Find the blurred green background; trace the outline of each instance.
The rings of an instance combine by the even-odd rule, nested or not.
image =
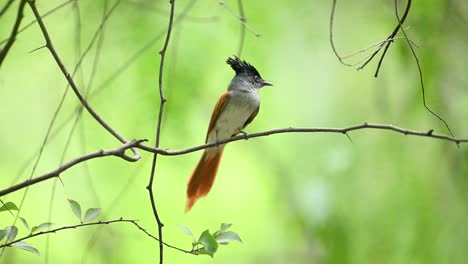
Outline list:
[[[164,263],[466,263],[468,239],[468,148],[444,141],[406,136],[385,131],[361,130],[350,133],[352,143],[342,134],[283,134],[232,143],[227,147],[212,192],[197,203],[190,213],[184,214],[186,183],[200,156],[200,152],[170,157],[160,156],[154,188],[158,210],[164,224],[164,241],[186,249],[191,249],[191,240],[176,224],[187,226],[197,235],[207,229],[215,231],[222,222],[231,223],[244,242],[220,247],[213,260],[207,256],[194,256],[165,248]],[[361,71],[341,65],[333,54],[329,41],[329,20],[331,1],[243,1],[248,24],[262,37],[246,32],[242,58],[254,64],[265,79],[276,84],[261,91],[262,103],[260,113],[246,131],[253,132],[285,127],[343,127],[366,122],[386,123],[417,130],[447,133],[445,126],[423,108],[417,67],[406,43],[398,39],[390,48],[378,78],[373,77],[377,59]],[[90,103],[108,123],[127,138],[147,138],[153,145],[159,101],[157,90],[159,55],[167,25],[169,1],[125,1],[117,7],[106,23],[100,52],[93,46],[75,78],[83,92],[88,85],[96,53],[100,56],[91,89]],[[189,6],[187,17],[175,25],[166,60],[164,79],[167,101],[162,128],[161,147],[175,150],[202,144],[213,106],[233,76],[233,72],[225,63],[226,58],[238,52],[241,23],[216,1],[187,1],[177,0],[176,16]],[[39,148],[66,86],[66,81],[46,48],[29,53],[45,43],[36,24],[19,35],[0,71],[0,150],[0,189],[28,179],[33,164],[30,160]],[[455,136],[468,136],[467,53],[468,3],[462,0],[414,1],[405,26],[411,39],[420,46],[416,51],[422,64],[428,105],[447,120]],[[96,159],[74,167],[62,175],[63,184],[57,182],[51,221],[58,226],[77,224],[66,198],[74,198],[84,207],[102,207],[102,220],[120,218],[136,219],[153,234],[158,234],[146,189],[151,165],[151,154],[144,153],[138,163],[128,163],[116,158]],[[158,255],[158,244],[130,225],[122,224],[59,232],[50,236],[49,263],[154,263]],[[344,55],[385,39],[396,25],[393,1],[338,1],[334,32],[337,49]],[[77,8],[70,4],[44,19],[53,42],[70,73],[78,60],[77,51],[87,47],[102,19],[104,1],[79,0],[80,28],[77,22]],[[70,91],[59,114],[53,132],[34,177],[58,167],[79,103]],[[65,162],[85,153],[120,145],[85,112],[76,129]],[[33,225],[47,221],[53,180],[30,187],[21,214]],[[0,259],[1,263],[45,263],[45,236],[40,236],[27,241],[42,251],[41,257],[10,247]],[[0,20],[1,39],[8,37],[15,18],[18,0]],[[64,1],[36,1],[42,14]],[[1,198],[19,204],[23,190]],[[0,226],[10,225],[13,217],[4,212],[0,216]],[[35,19],[26,5],[23,26]],[[232,11],[238,12],[237,1],[225,0]],[[20,226],[20,237],[28,233]],[[107,10],[115,2],[108,1]]]

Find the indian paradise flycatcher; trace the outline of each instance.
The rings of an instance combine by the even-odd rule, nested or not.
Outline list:
[[[245,132],[241,130],[251,123],[258,113],[260,104],[259,90],[264,86],[273,86],[270,82],[263,80],[258,71],[251,64],[236,57],[233,58],[228,58],[226,62],[232,67],[236,74],[230,83],[226,91],[219,99],[213,111],[209,125],[205,143],[212,143],[221,141]],[[223,151],[225,144],[205,149],[203,154],[188,183],[187,194],[187,201],[185,211],[188,212],[199,198],[206,196],[210,190],[213,184]]]

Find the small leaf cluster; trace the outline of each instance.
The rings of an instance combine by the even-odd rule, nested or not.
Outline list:
[[[9,243],[14,241],[17,236],[19,230],[17,226],[13,225],[14,226],[7,226],[0,230],[0,243],[6,238],[5,242],[1,244]],[[18,217],[22,223],[24,227],[29,233],[31,235],[42,232],[48,229],[54,225],[53,223],[47,222],[38,225],[31,228],[30,227],[27,220],[22,217]],[[13,247],[28,251],[38,255],[40,255],[39,251],[36,248],[24,241],[19,241],[10,245]],[[8,202],[3,204],[0,208],[0,213],[8,211],[13,215],[12,211],[18,211],[18,208],[14,202]]]
[[[186,234],[192,237],[192,244],[193,250],[199,254],[203,254],[211,256],[213,258],[218,249],[219,245],[228,245],[231,241],[236,241],[240,243],[243,243],[241,239],[238,234],[232,231],[227,230],[233,225],[231,224],[222,223],[219,230],[215,231],[214,233],[210,233],[208,229],[202,232],[197,241],[196,238],[190,230],[190,229],[182,225],[178,225],[181,230]]]
[[[76,201],[72,199],[69,198],[68,201],[75,216],[79,219],[80,223],[83,223],[88,222],[98,217],[101,211],[101,208],[91,208],[87,209],[83,219],[82,214],[82,212],[80,204]]]
[[[22,241],[26,239],[33,235],[42,233],[50,229],[54,224],[49,222],[42,223],[31,228],[30,227],[27,220],[25,218],[18,216],[18,218],[22,223],[25,228],[29,233],[27,236],[17,240],[18,241],[9,245],[9,246],[17,248],[31,252],[35,254],[40,255],[39,251],[36,248],[24,241]],[[86,210],[84,217],[82,217],[82,213],[80,204],[76,201],[68,198],[68,201],[74,214],[79,220],[81,224],[88,222],[98,217],[101,211],[101,208],[90,208]],[[14,241],[17,236],[19,231],[17,226],[13,225],[14,226],[7,226],[0,230],[0,244],[8,244]],[[0,213],[8,211],[13,217],[14,215],[11,211],[18,211],[18,208],[15,203],[12,202],[2,203],[3,204],[0,208]],[[4,243],[2,241],[5,239]]]

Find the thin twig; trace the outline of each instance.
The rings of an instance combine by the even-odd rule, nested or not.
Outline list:
[[[0,18],[4,15],[13,2],[15,0],[8,0],[8,1],[0,11]]]
[[[155,148],[158,148],[160,143],[161,129],[163,114],[164,106],[166,102],[166,99],[164,95],[163,82],[163,72],[164,68],[165,56],[169,43],[173,25],[175,6],[175,0],[170,0],[170,4],[171,6],[167,32],[165,41],[163,47],[159,53],[161,55],[159,67],[159,79],[158,83],[160,99],[160,105],[157,124],[155,140]],[[149,196],[152,209],[154,215],[158,226],[159,248],[159,263],[163,264],[163,237],[162,229],[164,225],[161,220],[157,211],[153,190],[153,185],[155,172],[157,161],[158,153],[154,153],[152,163],[148,186],[145,188],[149,191]]]
[[[155,43],[159,39],[166,34],[165,30],[164,32],[160,33],[146,44],[125,62],[122,68],[118,69],[116,73],[111,75],[111,78],[109,78],[107,84],[113,81],[118,75],[117,73],[121,73],[130,65],[140,56],[147,50],[152,47]],[[187,15],[190,10],[195,6],[196,0],[191,0],[183,9],[179,15],[174,18],[173,27],[174,27],[187,19]],[[110,204],[114,206],[122,199],[127,191],[126,190],[129,186],[133,184],[137,177],[132,176],[128,179],[128,183],[124,184],[125,187],[118,193]],[[96,238],[97,234],[95,233],[88,243],[81,260],[81,263],[86,263],[86,260]],[[102,85],[97,88],[96,91],[102,91],[106,86],[106,80]],[[141,164],[138,168],[138,171],[145,167]],[[135,172],[130,175],[139,175],[139,172]],[[91,96],[95,95],[94,92]],[[174,57],[173,60],[174,60],[176,56]]]
[[[82,96],[73,79],[58,55],[55,49],[51,40],[48,32],[36,6],[34,0],[27,0],[37,20],[45,40],[48,48],[53,57],[61,71],[67,80],[75,94],[83,105],[95,120],[111,134],[122,143],[127,143],[128,141],[115,130],[104,121],[94,110],[88,103],[84,97]],[[132,149],[135,155],[139,156],[135,149]]]
[[[405,13],[402,19],[399,18],[397,2],[397,0],[395,0],[395,14],[403,33],[417,65],[419,76],[422,94],[423,105],[425,109],[442,122],[443,122],[448,131],[453,138],[454,136],[448,124],[444,119],[429,108],[426,103],[425,92],[424,82],[422,69],[419,60],[413,47],[407,35],[405,30],[401,25],[403,22],[406,14],[406,10]],[[411,5],[411,0],[408,0],[408,6]],[[456,145],[458,146],[460,142],[455,141]],[[409,9],[409,7],[406,8]]]
[[[107,150],[100,150],[81,156],[70,161],[66,163],[54,170],[50,172],[34,178],[27,180],[15,185],[9,187],[3,190],[0,190],[0,197],[5,195],[16,191],[21,189],[59,176],[63,172],[76,165],[88,160],[98,158],[109,156],[114,156],[119,157],[127,161],[132,162],[138,161],[141,157],[139,154],[133,157],[130,157],[124,153],[128,149],[134,148],[146,140],[133,140],[122,145],[116,148],[111,149]]]
[[[246,28],[245,24],[247,23],[243,6],[242,0],[238,0],[238,6],[239,10],[241,31],[240,32],[239,46],[237,54],[237,57],[241,57],[242,52],[244,45],[245,38]]]
[[[137,1],[127,0],[126,3],[138,9],[138,11],[145,12],[153,12],[159,15],[165,16],[167,15],[166,11],[161,8],[155,6],[156,3],[151,4],[148,2]],[[190,16],[186,15],[184,19],[188,22],[199,23],[208,23],[215,22],[219,20],[219,16],[208,16],[204,17],[200,16]]]
[[[0,50],[0,68],[2,64],[14,42],[15,42],[19,27],[23,18],[23,14],[24,8],[26,2],[25,0],[21,0],[20,4],[19,5],[17,14],[15,22],[12,31],[8,40],[2,50]]]
[[[95,35],[90,42],[85,52],[82,52],[81,23],[81,15],[79,3],[78,1],[74,1],[72,7],[75,12],[75,38],[77,62],[76,66],[72,74],[72,79],[76,72],[80,75],[81,86],[85,88],[84,94],[86,99],[95,74],[95,70],[100,52],[99,52],[102,45],[103,31],[104,24],[113,10],[107,13],[107,0],[104,1],[103,17],[99,27],[96,31]],[[92,46],[98,33],[99,34],[99,38],[96,50],[96,53],[92,68],[91,75],[89,81],[88,86],[84,86],[84,78],[83,69],[81,65],[84,58]],[[64,147],[59,165],[62,165],[65,161],[66,154],[71,143],[72,138],[84,107],[80,104],[80,107],[68,136]],[[60,178],[58,177],[54,179],[50,196],[49,205],[48,222],[52,222],[52,218],[53,204],[56,190],[57,182]],[[84,162],[83,165],[85,171],[85,175],[90,184],[90,188],[96,199],[98,208],[99,206],[99,201],[97,193],[92,183],[93,181],[89,171],[88,163]],[[45,264],[49,263],[50,236],[47,235],[45,243]],[[84,134],[83,136],[82,152],[85,153],[86,149],[84,145]],[[68,92],[69,85],[67,85],[66,89]],[[119,3],[117,1],[114,7]]]
[[[42,17],[43,19],[64,7],[72,2],[77,1],[79,0],[69,0],[53,8],[42,15]],[[38,20],[33,20],[33,21],[20,28],[17,33],[18,36],[20,34],[28,28],[35,24],[37,21]],[[0,40],[0,44],[2,44],[8,41],[10,39],[8,38],[1,41]]]
[[[165,31],[162,31],[154,37],[145,44],[139,49],[131,56],[119,66],[115,72],[114,72],[105,80],[90,94],[89,98],[94,98],[98,94],[104,91],[108,87],[112,87],[109,85],[113,82],[136,61],[140,57],[148,50],[154,46],[165,34]],[[185,20],[188,12],[192,9],[196,1],[197,0],[192,0],[184,9],[174,20],[173,27]],[[12,185],[16,182],[26,169],[29,163],[33,161],[36,155],[38,155],[39,149],[28,159],[24,163],[18,171],[15,177],[11,182]],[[65,120],[58,126],[59,128],[50,135],[50,140],[55,139],[59,132],[63,131],[62,127],[63,127],[71,121],[75,115],[73,112],[69,117],[65,118]],[[79,106],[77,106],[75,111],[79,111],[82,107],[81,103]],[[82,54],[83,59],[86,52]],[[87,49],[91,47],[90,46],[89,45]],[[90,45],[91,45],[92,41],[91,40]],[[75,1],[77,0],[70,0]]]
[[[220,5],[226,9],[229,13],[240,21],[245,27],[248,30],[252,33],[253,33],[255,37],[260,37],[261,35],[247,24],[245,20],[246,19],[242,19],[242,16],[237,15],[225,2],[224,0],[218,0],[219,5]]]
[[[409,12],[411,6],[412,0],[407,0],[407,5],[405,11],[401,20],[398,18],[398,23],[396,27],[389,37],[386,39],[393,39],[401,28],[403,30],[402,26]],[[389,41],[391,42],[386,43],[384,50],[379,60],[374,77],[377,78],[380,69],[384,58],[386,54],[388,49],[392,43],[394,41]],[[378,50],[377,50],[375,54],[376,54],[380,51]],[[363,68],[367,62],[362,66]],[[368,59],[372,61],[372,58]]]
[[[75,225],[64,226],[59,228],[49,230],[27,235],[27,236],[8,242],[4,244],[0,245],[0,248],[3,248],[11,246],[16,243],[22,241],[35,237],[47,234],[56,233],[64,230],[71,229],[75,229],[88,226],[102,225],[106,225],[116,223],[131,223],[141,231],[154,240],[158,240],[158,238],[153,235],[144,228],[137,223],[137,220],[125,219],[122,218],[114,220],[102,221],[87,223],[83,223]],[[197,255],[197,252],[193,250],[185,250],[169,244],[163,242],[163,245],[168,247],[182,252],[190,254]]]
[[[32,168],[31,172],[27,180],[31,180],[34,175],[38,165],[42,157],[43,152],[48,139],[48,137],[52,129],[59,112],[64,102],[67,92],[67,90],[65,90],[60,102],[55,112],[54,113],[52,118],[50,122],[43,140],[34,164]],[[24,192],[20,201],[18,209],[16,212],[15,218],[12,224],[13,227],[15,225],[20,213],[22,209],[29,189],[28,185],[26,189]],[[24,6],[27,2],[22,0],[19,4]],[[22,10],[21,13],[23,12]]]
[[[147,166],[145,166],[147,159],[143,156],[141,161],[139,165],[130,173],[126,183],[122,185],[122,187],[119,192],[116,193],[114,197],[106,208],[105,212],[103,212],[102,217],[105,217],[105,215],[111,215],[117,205],[123,200],[127,199],[126,197],[129,193],[128,191],[138,178],[138,175],[141,175],[141,170]],[[86,247],[81,258],[81,263],[87,263],[87,258],[92,251],[91,251],[102,227],[98,227],[86,244]]]
[[[380,59],[374,76],[377,77],[382,63],[385,56],[389,47],[395,38],[395,37],[405,21],[410,9],[411,5],[411,0],[409,0],[404,14],[402,18],[392,32],[387,38],[387,39],[381,42],[376,50],[368,56],[364,57],[368,60],[364,61],[362,65],[357,68],[359,70],[363,69],[368,63],[372,61],[375,56],[379,53],[382,48],[384,48],[384,51]],[[332,4],[332,8],[330,17],[330,21],[329,38],[332,49],[336,57],[337,57],[341,64],[346,66],[353,67],[357,64],[351,64],[344,62],[345,57],[340,56],[335,46],[333,39],[333,29],[336,6],[336,0],[333,0]],[[358,62],[361,63],[361,61]]]
[[[66,88],[50,122],[45,136],[43,140],[37,157],[34,164],[31,172],[29,176],[28,180],[31,180],[41,159],[44,149],[48,141],[51,132],[60,111],[62,107],[68,92],[69,85],[71,85],[70,81]],[[103,24],[111,13],[113,9],[117,6],[120,1],[118,1],[109,12],[105,19],[101,24],[98,30],[95,34],[88,47],[82,56],[74,70],[72,76],[66,75],[68,79],[73,81],[73,77],[87,53],[90,49],[96,38],[96,36],[99,31],[103,26]],[[19,207],[18,211],[16,213],[18,217],[20,212],[25,201],[25,199],[29,189],[29,185],[23,194]],[[52,54],[56,54],[51,42],[47,33],[46,43],[46,47],[48,47]],[[44,26],[45,27],[40,16],[38,16],[39,18],[38,22],[41,27]],[[62,66],[65,70],[63,63],[59,60],[57,63]],[[74,91],[80,96],[78,89],[77,90],[76,85]],[[17,218],[16,217],[12,225],[16,223]],[[27,1],[31,6],[31,2]],[[54,56],[57,60],[58,56]],[[136,150],[132,149],[135,153]],[[125,141],[121,143],[126,143]]]

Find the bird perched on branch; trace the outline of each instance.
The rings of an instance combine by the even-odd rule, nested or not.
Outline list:
[[[256,68],[247,62],[236,57],[230,58],[226,61],[236,73],[235,77],[231,81],[226,92],[219,99],[213,111],[209,125],[205,143],[213,143],[221,141],[237,135],[241,133],[247,134],[241,130],[251,123],[258,113],[260,104],[259,89],[265,86],[272,86],[272,83],[263,80]],[[205,149],[203,154],[188,183],[187,194],[187,201],[185,211],[188,212],[199,198],[207,195],[213,184],[224,148],[226,144],[222,144],[217,146]]]

